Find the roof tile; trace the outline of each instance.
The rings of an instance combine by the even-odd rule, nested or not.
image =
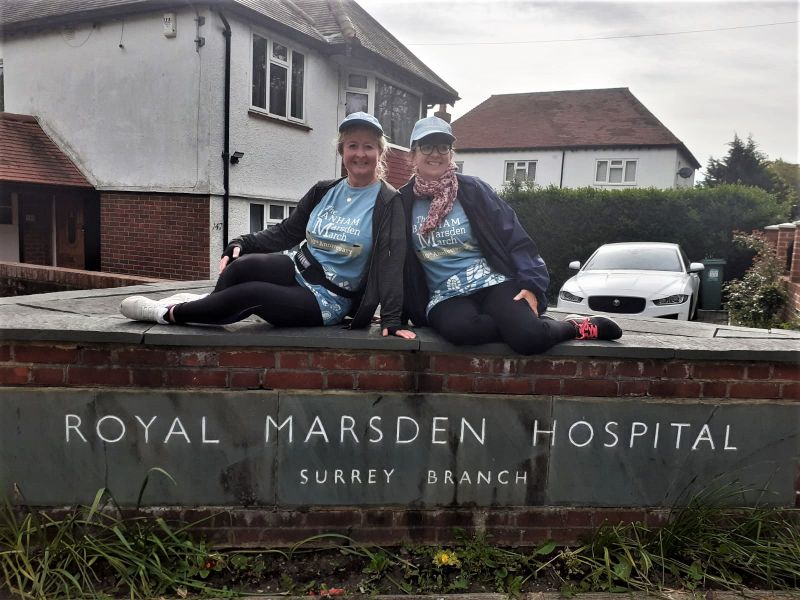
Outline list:
[[[73,163],[44,132],[34,117],[2,112],[0,116],[0,181],[28,183],[89,188],[94,188]]]
[[[611,88],[494,95],[452,123],[459,150],[496,150],[546,148],[566,148],[628,146],[654,146],[679,147],[700,167],[696,160],[677,137],[665,126],[626,88]]]

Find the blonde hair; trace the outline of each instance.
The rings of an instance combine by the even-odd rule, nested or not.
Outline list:
[[[376,174],[379,179],[383,179],[387,173],[388,169],[386,158],[388,147],[387,141],[384,135],[371,127],[358,125],[354,125],[345,129],[338,134],[336,141],[337,152],[341,157],[343,154],[343,148],[345,136],[350,133],[358,130],[367,131],[373,134],[378,143],[379,155],[376,167]]]

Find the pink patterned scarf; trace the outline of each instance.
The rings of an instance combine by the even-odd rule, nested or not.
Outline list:
[[[435,229],[451,211],[455,201],[458,189],[458,182],[456,176],[457,165],[451,163],[446,172],[437,179],[432,181],[423,180],[417,174],[413,189],[415,196],[428,196],[433,198],[427,215],[420,229],[420,234],[425,236]]]

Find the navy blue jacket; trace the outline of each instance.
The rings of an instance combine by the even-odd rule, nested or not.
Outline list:
[[[547,306],[545,292],[549,283],[549,273],[536,245],[521,225],[513,209],[496,195],[493,189],[487,183],[476,177],[457,174],[458,184],[457,198],[464,210],[483,254],[492,268],[517,282],[521,288],[534,293],[538,301],[539,313],[544,313]],[[414,250],[411,231],[412,207],[415,197],[413,191],[414,177],[400,189],[407,222],[407,245],[404,273],[404,320],[411,319],[415,325],[427,325],[426,309],[430,296],[423,269]]]

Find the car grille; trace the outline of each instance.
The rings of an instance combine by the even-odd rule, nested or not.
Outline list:
[[[590,309],[610,313],[625,313],[629,314],[640,313],[645,309],[646,303],[644,298],[635,297],[613,296],[591,296],[588,301]]]

